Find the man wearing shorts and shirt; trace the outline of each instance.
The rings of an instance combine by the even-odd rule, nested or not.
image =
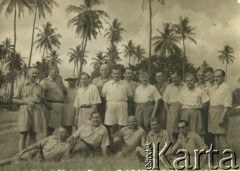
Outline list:
[[[111,136],[114,131],[114,127],[116,130],[116,126],[122,127],[127,125],[128,113],[128,109],[127,102],[129,97],[132,97],[133,93],[129,84],[125,82],[127,81],[120,80],[121,74],[121,69],[118,67],[114,67],[116,68],[112,68],[112,77],[113,79],[104,84],[102,91],[102,96],[105,97],[107,102],[106,107],[105,119],[104,124],[108,127],[110,135]]]
[[[77,126],[79,127],[88,122],[92,113],[97,111],[97,105],[101,103],[101,101],[99,93],[97,88],[95,85],[89,84],[90,80],[90,78],[88,74],[84,73],[81,76],[81,86],[78,90],[76,96],[74,104],[74,106],[76,109],[77,122]]]

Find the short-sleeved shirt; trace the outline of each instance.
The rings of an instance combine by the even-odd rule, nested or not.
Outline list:
[[[96,86],[98,89],[99,93],[101,93],[102,89],[104,84],[110,80],[110,78],[102,78],[101,76],[96,78],[92,81],[92,84]]]
[[[48,78],[43,79],[40,84],[42,85],[45,95],[47,101],[64,101],[66,93],[67,92],[66,87],[65,87],[59,83],[57,82],[59,81],[54,80],[50,77],[46,77]]]
[[[142,87],[144,86],[140,85],[136,88],[134,96],[134,102],[139,103],[151,102],[155,101],[155,102],[159,100],[160,98],[161,100],[161,96],[156,87],[150,84],[148,84],[147,87]]]
[[[168,85],[163,95],[163,101],[169,104],[171,103],[175,103],[178,102],[178,97],[181,91],[185,89],[186,87],[184,83],[181,83],[180,86],[176,86],[172,83],[169,85]]]
[[[144,130],[144,129],[139,126],[138,127],[137,129],[130,129],[129,126],[128,126],[121,128],[117,134],[122,138],[123,138],[125,144],[129,146],[140,146],[144,147],[146,142],[146,136],[147,136],[145,131]]]
[[[209,92],[210,100],[210,106],[218,106],[220,105],[226,107],[232,107],[232,91],[230,87],[230,86],[223,82],[221,85],[214,84],[216,85],[212,86]]]
[[[207,95],[205,91],[199,88],[196,87],[192,90],[191,90],[188,88],[187,88],[180,92],[178,99],[179,102],[183,105],[182,107],[183,109],[198,108],[202,108],[202,104],[207,103],[205,102],[209,101],[209,97]]]
[[[191,155],[195,154],[194,153],[194,150],[199,149],[199,150],[202,149],[207,149],[207,145],[206,145],[201,137],[196,133],[192,132],[188,132],[187,136],[185,138],[184,136],[180,134],[176,143],[174,146],[176,146],[178,150],[179,149],[181,148],[187,150],[190,154]]]
[[[151,143],[154,143],[156,146],[159,142],[159,146],[160,148],[164,147],[165,143],[169,143],[170,141],[170,137],[167,131],[165,130],[160,130],[160,132],[159,133],[155,133],[151,130],[148,134],[147,137],[147,141]]]
[[[65,142],[61,142],[58,140],[58,136],[54,135],[52,135],[38,142],[39,146],[43,147],[42,148],[43,156],[45,159],[52,160],[57,160],[61,158],[64,154],[66,150],[66,144]]]
[[[104,98],[105,96],[107,101],[111,101],[116,102],[121,101],[123,102],[128,100],[128,96],[129,97],[133,95],[133,93],[129,84],[122,80],[116,82],[112,80],[111,80],[107,82],[106,82],[103,87],[102,91],[102,95]]]
[[[133,81],[128,82],[127,80],[123,80],[125,81],[129,84],[133,93],[133,95],[135,91],[139,84],[137,82]]]
[[[26,81],[27,82],[20,83],[18,87],[16,89],[14,93],[14,98],[16,98],[24,100],[29,100],[33,102],[40,103],[45,96],[44,95],[43,90],[39,84],[37,83],[32,84]]]
[[[101,123],[101,125],[97,127],[93,127],[90,122],[82,126],[75,131],[72,136],[75,138],[79,138],[84,140],[87,143],[94,147],[99,147],[97,146],[105,147],[109,145],[110,145],[108,133],[106,128]]]
[[[86,87],[80,87],[77,92],[74,104],[75,105],[73,106],[78,108],[82,106],[80,105],[86,105],[97,104],[101,103],[101,101],[99,93],[97,87],[94,85],[90,84]]]

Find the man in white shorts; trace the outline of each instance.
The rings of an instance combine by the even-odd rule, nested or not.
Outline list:
[[[106,104],[106,110],[104,123],[108,128],[110,136],[120,127],[120,128],[127,125],[128,115],[128,108],[127,104],[128,98],[132,96],[133,94],[131,89],[129,85],[126,81],[120,80],[121,73],[121,69],[117,67],[113,67],[115,68],[112,68],[112,80],[109,81],[104,84],[102,91],[102,96],[107,98],[106,99],[107,103]]]

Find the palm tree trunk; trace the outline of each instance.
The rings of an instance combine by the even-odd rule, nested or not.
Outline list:
[[[129,68],[131,64],[130,56],[129,57]]]
[[[31,46],[29,60],[28,66],[29,68],[31,64],[32,52],[33,48],[34,36],[35,27],[37,15],[37,6],[36,4],[34,19],[33,25],[32,36]]]
[[[9,103],[9,107],[12,108],[13,93],[14,89],[14,65],[15,61],[16,49],[16,38],[17,40],[16,33],[16,19],[17,11],[16,0],[13,2],[15,3],[14,6],[14,47],[12,60],[11,77],[12,77],[11,80],[11,87],[10,92]]]
[[[225,71],[226,73],[225,80],[227,83],[227,63],[226,61]]]
[[[182,62],[183,66],[182,67],[183,71],[182,75],[182,79],[185,80],[185,63],[186,59],[185,52],[185,42],[183,38],[183,61]]]
[[[148,73],[150,77],[151,71],[151,46],[152,32],[152,3],[151,2],[153,1],[149,0],[149,12],[150,16],[149,14],[150,19],[149,17],[150,21],[150,25],[149,40],[149,51],[148,66]]]
[[[77,83],[79,87],[82,72],[84,57],[87,44],[87,37],[85,37],[82,42],[83,49],[82,60],[82,62],[80,59],[80,67],[78,77],[78,82]]]

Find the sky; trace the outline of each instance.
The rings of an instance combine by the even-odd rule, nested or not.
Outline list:
[[[240,66],[240,52],[239,48],[240,44],[240,3],[236,0],[166,0],[164,5],[157,3],[157,0],[153,0],[153,36],[157,36],[157,29],[163,30],[163,23],[170,23],[177,24],[180,16],[189,18],[189,24],[196,29],[194,38],[197,42],[197,45],[190,41],[186,41],[186,54],[189,60],[197,67],[205,60],[215,68],[225,69],[225,65],[218,61],[219,51],[223,49],[225,45],[230,45],[234,50],[235,62],[229,65],[228,70],[228,83],[234,85],[240,76],[238,74]],[[126,30],[123,34],[124,40],[118,44],[118,49],[123,52],[123,44],[127,44],[128,40],[133,40],[134,43],[142,45],[148,54],[149,18],[148,5],[147,0],[142,9],[142,4],[143,0],[104,0],[102,5],[94,7],[106,11],[110,17],[107,21],[109,23],[116,18],[122,22],[122,26]],[[57,28],[56,33],[62,34],[61,43],[61,48],[57,51],[60,53],[60,57],[63,61],[60,68],[60,74],[65,78],[72,75],[73,71],[73,63],[69,63],[69,58],[68,54],[70,48],[74,48],[81,43],[81,39],[75,35],[75,27],[68,27],[68,22],[75,14],[66,14],[66,8],[70,5],[74,5],[78,6],[83,3],[83,0],[54,0],[58,3],[58,7],[54,7],[51,15],[47,15],[46,19],[37,20],[36,27],[41,28],[47,21],[51,22],[53,26]],[[32,32],[33,16],[25,12],[24,16],[17,20],[17,43],[16,48],[25,58],[27,63],[30,51],[31,37]],[[104,36],[105,30],[109,25],[104,22],[104,27],[98,37],[88,42],[87,49],[87,58],[88,64],[84,66],[83,70],[89,73],[92,71],[91,58],[95,57],[97,52],[101,51],[106,52],[109,43]],[[4,41],[7,36],[13,40],[13,15],[6,17],[3,11],[0,15],[0,42]],[[41,59],[42,52],[34,48],[32,64]],[[123,64],[127,65],[127,59],[121,54]],[[180,48],[183,45],[179,44]]]

